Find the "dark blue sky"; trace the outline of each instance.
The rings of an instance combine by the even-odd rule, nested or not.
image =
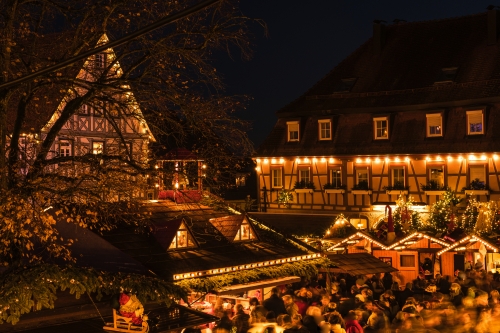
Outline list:
[[[229,93],[251,95],[253,99],[246,110],[236,115],[242,118],[251,120],[253,129],[249,134],[257,147],[271,130],[276,121],[275,112],[301,95],[371,36],[373,20],[377,19],[384,20],[391,24],[395,18],[410,22],[454,17],[484,12],[489,4],[500,5],[500,0],[496,3],[491,0],[467,0],[420,0],[416,1],[394,0],[308,0],[240,0],[243,13],[250,17],[263,19],[268,24],[268,37],[264,36],[263,30],[256,25],[252,27],[254,38],[254,58],[249,61],[243,61],[236,57],[234,61],[226,60],[218,67],[225,79]]]

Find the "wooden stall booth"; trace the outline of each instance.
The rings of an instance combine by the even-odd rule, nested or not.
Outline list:
[[[429,279],[437,274],[453,275],[453,271],[449,270],[447,266],[442,264],[437,253],[452,244],[448,241],[431,236],[422,232],[415,232],[403,237],[399,237],[388,243],[362,231],[358,231],[330,247],[327,251],[342,251],[349,254],[358,253],[368,253],[391,266],[398,271],[398,276],[402,283],[410,282],[417,278],[419,272],[423,271]]]
[[[468,269],[484,269],[493,272],[500,272],[500,266],[499,241],[498,237],[493,238],[472,234],[470,235],[465,235],[437,253],[437,255],[441,257],[441,261],[449,266],[449,270],[453,272],[458,271],[464,271]]]

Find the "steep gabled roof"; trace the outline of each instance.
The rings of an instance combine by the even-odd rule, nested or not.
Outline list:
[[[297,116],[323,112],[331,114],[350,112],[357,109],[425,104],[492,97],[500,96],[500,44],[488,45],[488,26],[487,13],[461,17],[431,21],[394,24],[386,27],[386,41],[379,55],[374,47],[374,38],[369,39],[302,96],[277,112],[278,116],[292,115]],[[445,68],[457,67],[457,74],[453,84],[437,83]],[[338,86],[347,78],[357,78],[350,92],[336,92]]]

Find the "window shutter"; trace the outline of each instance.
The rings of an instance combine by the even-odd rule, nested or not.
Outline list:
[[[427,117],[428,126],[430,127],[437,126],[441,126],[441,116],[430,116],[432,117]]]
[[[469,120],[469,124],[473,124],[482,123],[482,113],[472,113],[468,115]]]
[[[478,179],[482,181],[485,181],[485,167],[481,165],[482,166],[470,166],[470,181],[473,181],[474,179]]]

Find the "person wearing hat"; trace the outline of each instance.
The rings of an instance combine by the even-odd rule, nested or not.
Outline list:
[[[464,296],[461,290],[461,288],[460,284],[456,283],[452,283],[450,287],[450,301],[455,307],[459,307],[462,306],[462,301]]]
[[[147,321],[147,316],[143,315],[144,309],[142,304],[135,295],[128,295],[125,293],[121,293],[119,299],[119,305],[120,303],[119,311],[120,315],[132,319],[132,323],[135,325],[142,325],[143,319]]]

